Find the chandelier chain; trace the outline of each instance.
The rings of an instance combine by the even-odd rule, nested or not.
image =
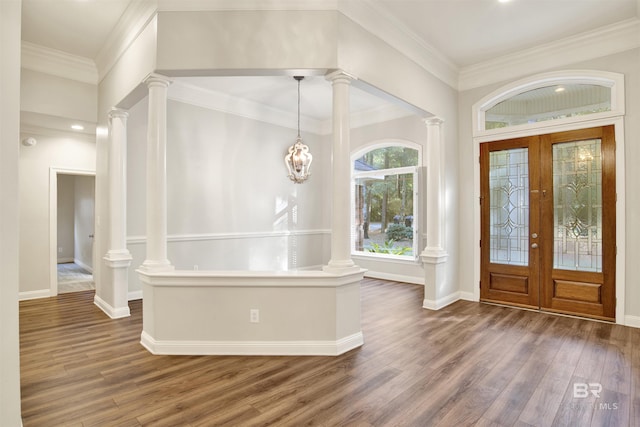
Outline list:
[[[300,83],[301,79],[299,79],[297,80],[298,86],[298,115],[297,120],[298,134],[298,138],[300,138]]]

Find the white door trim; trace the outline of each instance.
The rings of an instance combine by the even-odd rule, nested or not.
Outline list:
[[[95,170],[89,170],[62,168],[50,167],[49,180],[49,273],[50,279],[49,296],[56,296],[58,292],[57,267],[57,178],[59,174],[63,175],[86,176],[96,176]],[[93,255],[95,260],[95,253]]]

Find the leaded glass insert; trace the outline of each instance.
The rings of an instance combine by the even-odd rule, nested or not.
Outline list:
[[[554,144],[553,149],[554,220],[554,269],[601,272],[603,248],[602,235],[602,171],[601,140],[595,139],[575,142]]]
[[[529,251],[529,180],[528,148],[518,148],[491,152],[489,160],[490,234],[490,262],[511,265],[528,265]]]

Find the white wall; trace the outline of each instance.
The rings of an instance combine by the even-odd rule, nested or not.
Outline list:
[[[75,238],[74,233],[75,211],[75,180],[73,175],[58,175],[57,180],[57,253],[57,263],[73,261],[75,246],[74,242]]]
[[[97,86],[22,68],[21,95],[21,110],[30,112],[58,117],[72,118],[82,121],[95,123],[97,116]]]
[[[1,345],[0,358],[0,426],[21,426],[19,343],[18,284],[19,280],[18,257],[19,195],[19,160],[20,64],[21,0],[6,0],[0,2],[0,90],[0,272],[0,341]]]
[[[93,271],[93,238],[89,236],[94,235],[95,185],[95,176],[74,176],[74,261],[89,271]]]
[[[50,221],[49,198],[50,186],[49,177],[51,168],[67,170],[86,171],[95,171],[95,142],[89,137],[79,134],[65,134],[42,129],[41,134],[23,133],[20,137],[34,136],[38,142],[32,147],[21,146],[20,153],[20,291],[23,296],[38,294],[42,297],[49,288],[50,278],[50,266]],[[35,264],[40,268],[34,268]]]
[[[288,179],[284,158],[288,148],[295,140],[296,130],[170,100],[168,106],[167,167],[168,197],[168,258],[177,269],[193,269],[196,264],[200,270],[284,270],[318,266],[328,263],[327,231],[330,226],[322,208],[327,203],[324,194],[330,168],[329,150],[320,137],[302,132],[303,138],[314,156],[311,178],[303,184],[295,184]],[[145,260],[144,238],[146,231],[145,181],[147,104],[146,99],[131,109],[128,124],[128,154],[127,221],[128,247],[133,256],[129,291],[139,290],[140,286],[134,270]]]
[[[637,261],[640,257],[640,194],[633,184],[640,182],[640,170],[637,166],[640,162],[640,146],[637,142],[640,138],[640,50],[637,49],[560,68],[551,68],[547,71],[566,69],[588,69],[617,72],[625,74],[625,98],[626,102],[625,133],[625,150],[626,192],[624,196],[626,201],[626,280],[625,313],[636,325],[640,325],[640,283],[637,279],[640,275],[640,265]],[[477,242],[473,242],[473,227],[476,220],[473,216],[474,203],[478,201],[473,199],[474,163],[473,150],[471,112],[472,105],[488,94],[509,82],[501,83],[461,92],[459,97],[460,137],[460,182],[464,184],[460,188],[460,251],[461,291],[472,292],[477,283],[473,283],[473,270],[470,266],[474,265],[473,250]]]
[[[280,11],[159,12],[158,17],[158,69],[179,72],[186,70],[239,70],[268,69],[275,70],[291,68],[300,69],[318,69],[337,68],[337,25],[338,11]]]

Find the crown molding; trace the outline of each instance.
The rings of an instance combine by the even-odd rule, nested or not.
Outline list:
[[[174,81],[169,90],[168,97],[173,100],[243,117],[297,130],[297,115],[293,113],[244,99],[179,81]],[[323,134],[323,122],[301,114],[300,123],[301,130],[316,134]]]
[[[168,99],[204,108],[251,119],[295,130],[297,123],[297,115],[274,107],[193,85],[180,81],[175,81],[169,88]],[[350,115],[350,127],[353,129],[373,124],[413,115],[411,111],[396,105],[384,105]],[[300,126],[302,131],[320,135],[328,135],[332,133],[332,119],[320,120],[301,115]]]
[[[458,90],[463,91],[525,76],[551,69],[618,53],[640,47],[640,18],[634,18],[550,43],[523,50],[517,53],[503,56],[466,67],[460,71]]]
[[[344,15],[413,61],[425,70],[453,88],[457,88],[459,71],[458,66],[435,48],[429,44],[394,17],[385,7],[370,0],[361,0],[348,2],[339,2],[338,10]]]
[[[158,10],[167,11],[219,11],[266,10],[336,10],[340,0],[279,0],[275,1],[255,0],[157,0]]]
[[[105,43],[96,57],[96,61],[98,73],[98,81],[101,81],[108,73],[122,55],[128,48],[138,37],[156,15],[158,8],[157,1],[151,0],[144,1],[132,1],[126,9],[116,25],[109,35]]]
[[[21,48],[21,67],[27,69],[43,73],[94,85],[98,83],[98,71],[95,62],[87,58],[74,55],[61,51],[45,47],[26,41],[22,41]]]

